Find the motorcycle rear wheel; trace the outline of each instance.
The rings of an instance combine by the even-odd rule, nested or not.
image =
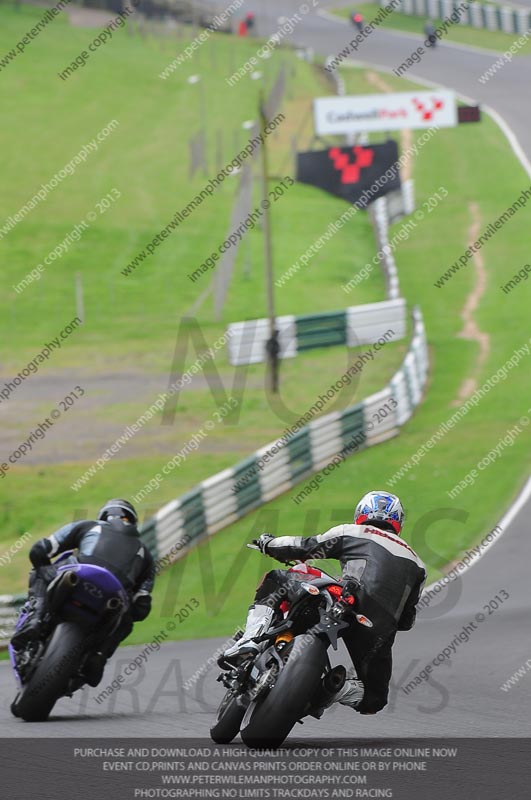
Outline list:
[[[327,645],[317,636],[308,644],[297,648],[297,640],[303,636],[295,638],[286,663],[279,675],[274,686],[264,699],[259,699],[249,709],[248,719],[244,720],[245,724],[241,731],[242,740],[249,747],[279,747],[283,742],[299,719],[304,716],[320,684],[326,661]]]

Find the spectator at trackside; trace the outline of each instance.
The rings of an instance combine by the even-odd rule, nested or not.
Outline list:
[[[249,31],[253,29],[255,25],[255,14],[252,12],[248,12],[245,17],[244,19],[247,27],[248,32]]]
[[[248,31],[248,28],[247,23],[245,19],[243,19],[239,22],[238,29],[238,36],[246,36]]]

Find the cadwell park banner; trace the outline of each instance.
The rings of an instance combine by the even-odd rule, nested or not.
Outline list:
[[[404,129],[418,129],[434,127],[454,127],[457,123],[455,92],[446,90],[394,93],[373,95],[333,96],[314,99],[314,122],[316,135],[339,135],[379,131],[383,132]]]

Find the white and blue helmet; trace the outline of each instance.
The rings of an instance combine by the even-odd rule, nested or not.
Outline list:
[[[400,535],[405,516],[405,514],[401,503],[398,497],[385,491],[371,491],[363,496],[356,508],[354,518],[355,524],[371,523],[378,527],[386,527]]]

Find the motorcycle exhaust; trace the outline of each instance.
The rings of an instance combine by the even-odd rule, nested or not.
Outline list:
[[[344,666],[338,665],[327,673],[324,677],[320,686],[312,700],[312,706],[315,708],[321,708],[329,703],[346,682],[346,670]]]
[[[323,680],[323,689],[331,695],[335,694],[344,686],[346,679],[346,671],[345,666],[339,665],[326,674]]]
[[[52,582],[48,588],[48,602],[50,610],[53,612],[57,611],[69,597],[78,583],[78,575],[73,571],[66,571],[61,574]]]

